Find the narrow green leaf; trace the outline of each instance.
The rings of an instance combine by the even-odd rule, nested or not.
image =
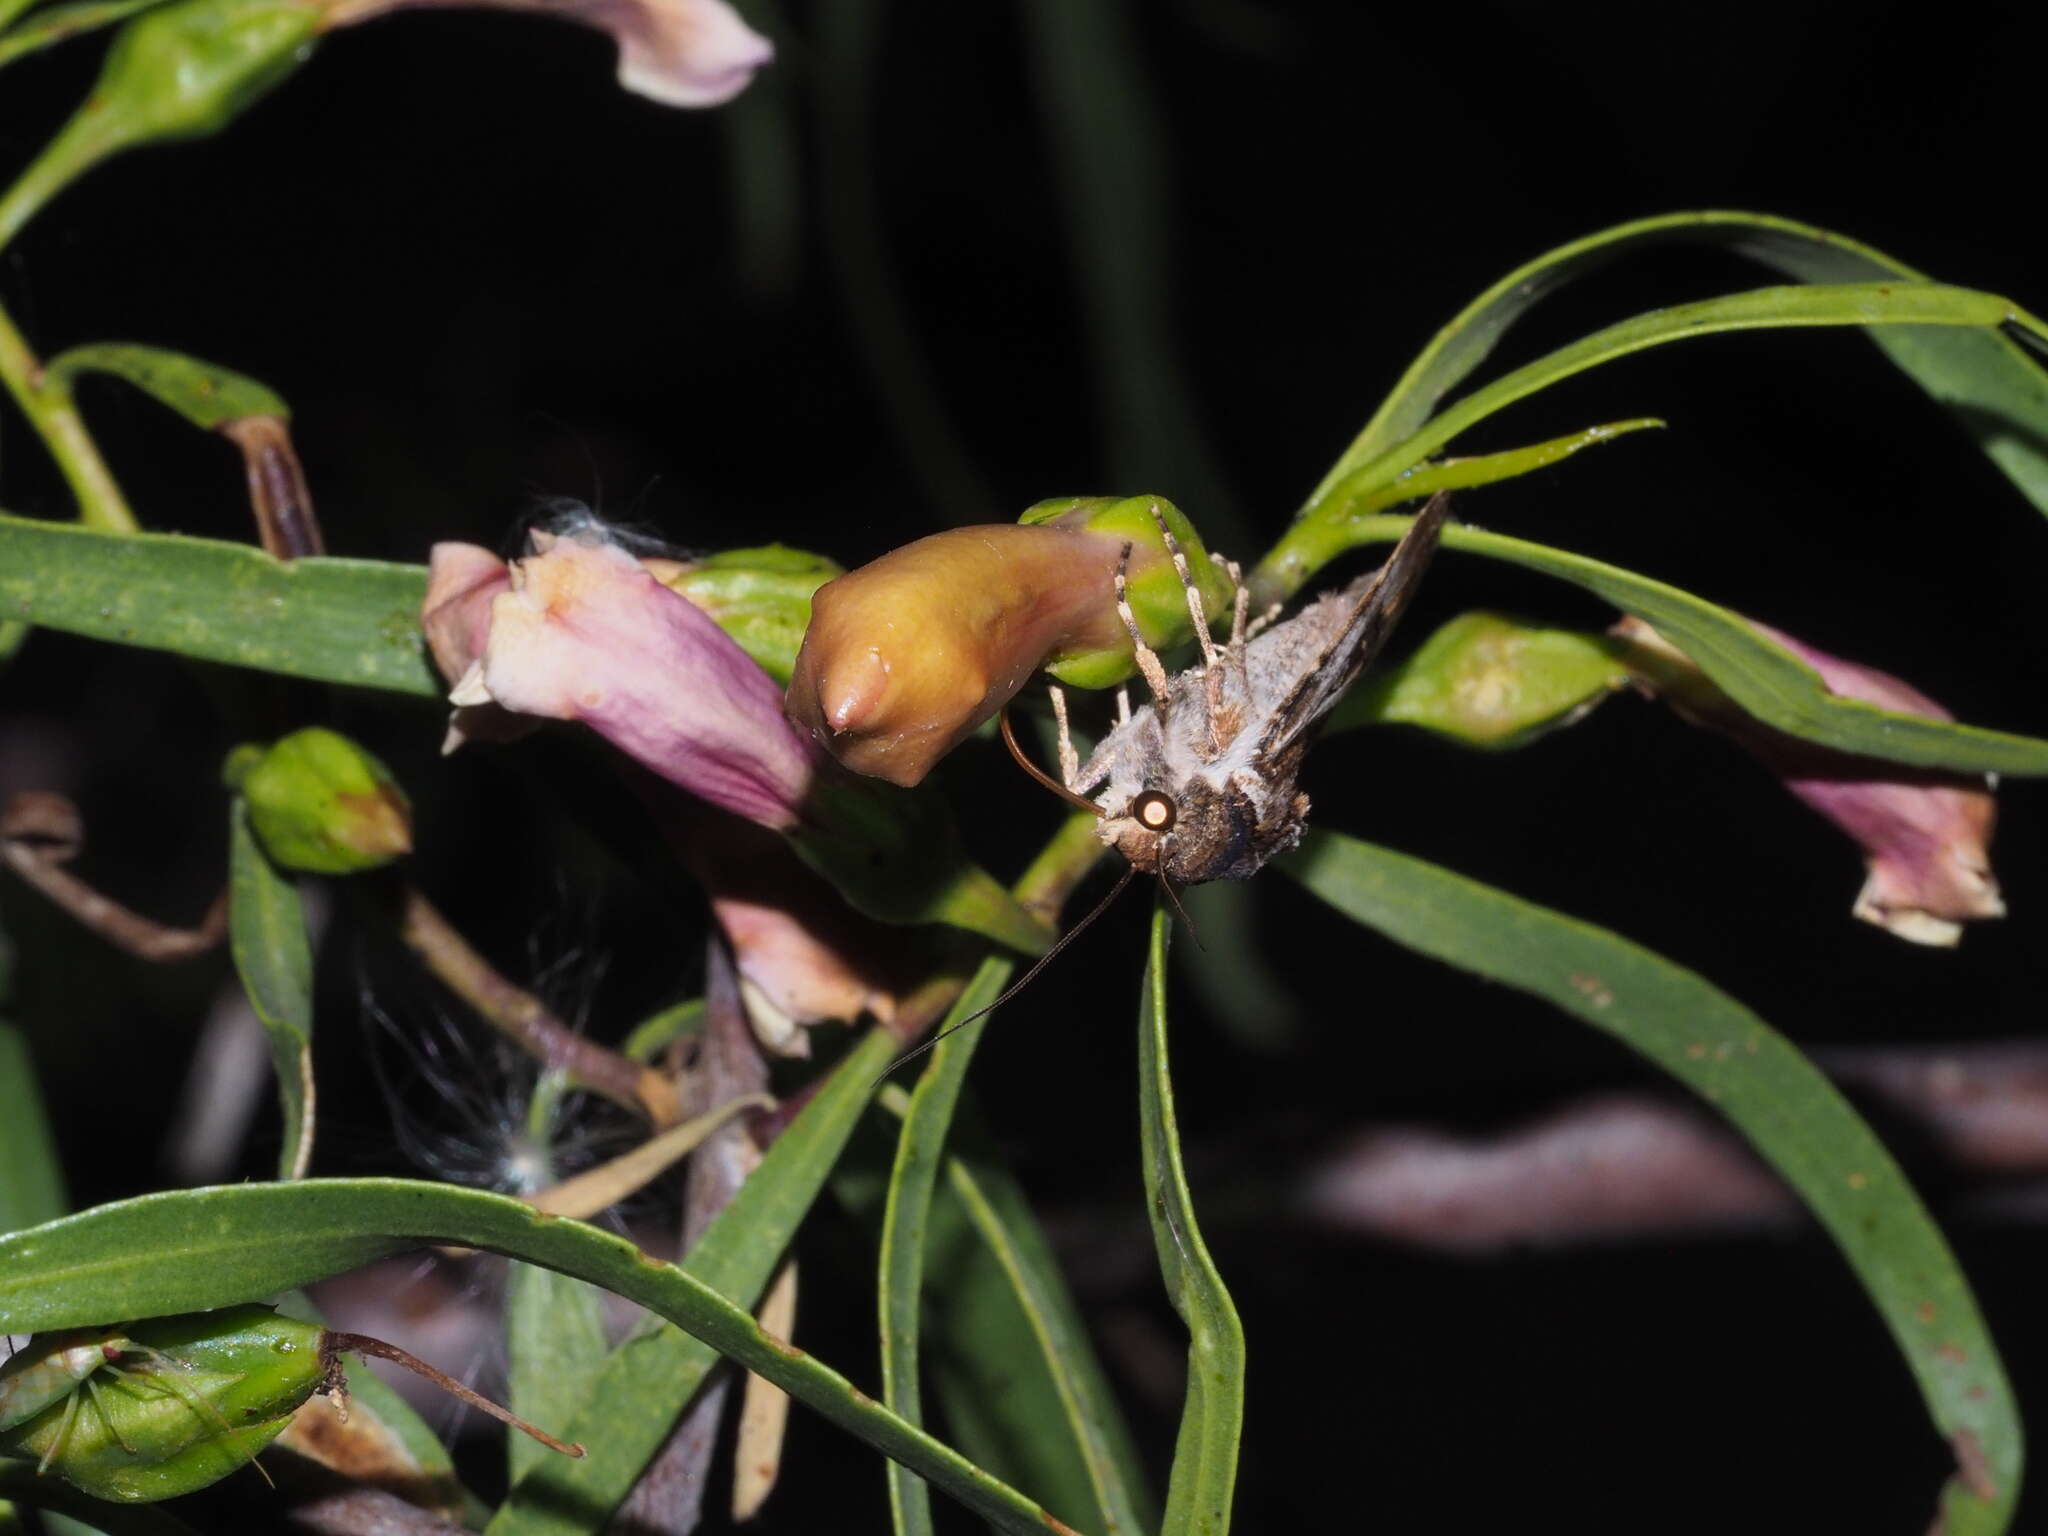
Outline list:
[[[1275,862],[1344,914],[1413,950],[1543,999],[1627,1044],[1713,1104],[1784,1178],[1827,1229],[1886,1323],[1916,1378],[1937,1428],[1957,1448],[1960,1473],[1943,1494],[1947,1536],[1993,1536],[2006,1530],[2019,1488],[2023,1452],[2018,1415],[2000,1361],[1972,1294],[1944,1239],[1892,1157],[1828,1080],[1765,1022],[1696,975],[1620,937],[1405,855],[1326,832],[1311,832],[1300,848]]]
[[[0,1019],[0,1232],[17,1230],[54,1219],[67,1209],[62,1172],[43,1107],[42,1096],[26,1040],[17,1027]],[[0,1002],[5,1000],[4,978],[0,978]]]
[[[78,0],[74,3],[47,7],[0,35],[0,68],[22,57],[124,19],[166,1],[162,0]],[[34,1],[0,0],[0,25]]]
[[[258,381],[224,367],[166,349],[134,343],[95,343],[70,348],[45,364],[40,388],[69,393],[78,375],[96,372],[118,377],[143,391],[207,432],[238,418],[261,415],[289,419],[289,407],[282,397]]]
[[[99,639],[326,682],[439,698],[445,691],[426,656],[418,618],[427,578],[423,567],[324,557],[279,562],[253,546],[167,534],[123,535],[0,514],[0,616]]]
[[[1509,327],[1535,303],[1568,282],[1645,248],[1676,242],[1715,244],[1807,282],[1927,281],[1924,274],[1869,246],[1830,231],[1769,215],[1738,211],[1708,210],[1667,215],[1614,226],[1546,253],[1500,280],[1444,328],[1420,355],[1309,501],[1315,505],[1339,480],[1418,431],[1442,397],[1483,361]],[[1871,329],[1870,339],[1956,419],[2036,506],[2048,512],[2048,372],[2008,336],[1993,330]]]
[[[1242,1423],[1245,1361],[1242,1329],[1230,1297],[1199,1233],[1180,1150],[1166,1039],[1167,950],[1172,916],[1163,904],[1155,904],[1139,1019],[1141,1141],[1148,1209],[1166,1291],[1190,1333],[1188,1382],[1168,1491],[1161,1536],[1225,1536],[1229,1529]]]
[[[1048,1524],[1039,1507],[855,1389],[846,1379],[787,1343],[764,1334],[749,1314],[692,1273],[653,1259],[628,1241],[584,1223],[545,1216],[508,1197],[409,1180],[369,1179],[256,1184],[167,1192],[116,1203],[0,1239],[0,1330],[25,1331],[223,1305],[313,1281],[373,1257],[432,1243],[454,1243],[523,1260],[605,1287],[690,1330],[713,1349],[763,1377],[892,1458],[899,1458],[1004,1531],[1041,1536]],[[539,1527],[508,1523],[508,1505],[488,1528],[596,1529],[611,1510],[586,1502],[574,1480],[556,1489]],[[592,1412],[578,1419],[617,1434],[633,1426],[633,1406],[605,1401],[601,1377]],[[655,1444],[694,1382],[672,1378],[671,1408],[653,1428]],[[879,1063],[859,1051],[847,1061],[864,1065],[856,1115]],[[591,1452],[583,1461],[560,1460],[573,1469],[607,1456],[607,1445],[577,1433]],[[720,1220],[761,1218],[764,1201],[743,1207],[737,1199]],[[769,1210],[789,1202],[786,1177],[765,1203]],[[535,1473],[515,1489],[516,1500],[546,1479]],[[759,1250],[766,1242],[750,1230],[743,1242]],[[743,1191],[768,1172],[765,1161]]]
[[[1074,1301],[1021,1187],[991,1149],[981,1148],[948,1159],[934,1227],[964,1220],[977,1240],[969,1253],[955,1248],[951,1262],[932,1258],[934,1303],[953,1380],[970,1376],[975,1390],[947,1395],[948,1416],[957,1423],[972,1401],[981,1443],[1001,1442],[1018,1468],[1015,1480],[1042,1496],[1056,1515],[1106,1536],[1136,1536],[1156,1530],[1159,1516],[1135,1447]]]
[[[1998,773],[2021,777],[2048,775],[2048,740],[1895,712],[1829,693],[1811,668],[1734,613],[1668,584],[1573,553],[1451,523],[1442,534],[1445,547],[1487,556],[1568,581],[1649,622],[1696,663],[1746,712],[1786,734],[1858,756],[1957,773]],[[1395,541],[1412,519],[1382,515],[1350,525],[1344,537],[1359,544]]]
[[[992,957],[984,961],[941,1025],[941,1036],[916,1087],[900,1131],[883,1212],[877,1291],[884,1402],[911,1424],[923,1424],[919,1358],[925,1256],[932,1198],[962,1084],[989,1016],[973,1017],[999,996],[1013,969],[1011,961]],[[888,1470],[891,1513],[898,1536],[929,1536],[933,1529],[928,1488],[902,1465],[890,1463]]]
[[[673,1005],[650,1016],[632,1029],[621,1046],[621,1052],[637,1062],[651,1063],[676,1040],[702,1032],[707,1004],[702,998],[693,998]]]
[[[311,1159],[315,1121],[315,1092],[310,1045],[312,1029],[312,959],[297,882],[271,864],[250,827],[246,804],[238,795],[231,810],[229,893],[229,938],[235,968],[270,1041],[283,1115],[284,1135],[279,1161],[279,1178],[302,1179]]]
[[[586,1282],[527,1264],[513,1263],[508,1276],[504,1302],[510,1406],[517,1415],[544,1427],[567,1424],[586,1398],[608,1352],[600,1292]],[[518,1481],[553,1453],[521,1432],[507,1429],[506,1438],[511,1479]]]
[[[2006,325],[2020,326],[2037,337],[2048,336],[2040,322],[2006,298],[1977,291],[1925,283],[1901,282],[1773,287],[1647,312],[1579,339],[1471,393],[1412,433],[1357,465],[1348,453],[1302,514],[1297,527],[1351,514],[1349,502],[1396,482],[1479,422],[1523,398],[1584,371],[1649,348],[1701,336],[1746,329],[1853,325],[1968,327],[1992,333]],[[1292,570],[1289,533],[1261,564],[1262,579],[1272,582],[1278,570]]]
[[[630,1489],[715,1361],[714,1351],[680,1326],[684,1319],[665,1313],[675,1325],[632,1336],[610,1354],[565,1435],[586,1444],[591,1454],[583,1461],[548,1460],[519,1482],[488,1528],[490,1536],[553,1536],[597,1531]],[[754,1305],[836,1161],[897,1045],[886,1030],[872,1030],[843,1060],[794,1122],[775,1140],[759,1166],[686,1257],[681,1272],[743,1307]],[[599,1275],[582,1276],[630,1295]]]

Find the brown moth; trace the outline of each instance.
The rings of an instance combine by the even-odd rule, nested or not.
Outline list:
[[[1179,884],[1246,878],[1301,838],[1310,801],[1295,785],[1300,766],[1320,723],[1384,645],[1434,554],[1449,505],[1441,493],[1428,503],[1384,565],[1263,631],[1247,624],[1247,593],[1235,569],[1228,567],[1237,591],[1230,641],[1219,647],[1211,636],[1198,592],[1169,533],[1167,541],[1182,575],[1203,663],[1171,676],[1140,637],[1118,576],[1118,606],[1153,698],[1151,708],[1125,714],[1082,766],[1070,741],[1063,696],[1054,689],[1062,776],[1069,795],[1099,812],[1098,837],[1124,854],[1135,871],[1164,875]]]

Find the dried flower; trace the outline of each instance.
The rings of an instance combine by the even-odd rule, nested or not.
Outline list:
[[[1854,915],[1913,943],[1948,947],[1958,942],[1964,921],[2002,917],[2005,910],[1987,852],[1997,809],[1988,783],[1974,778],[1928,773],[1836,752],[1778,733],[1742,711],[1686,657],[1640,618],[1624,617],[1611,632],[1631,644],[1630,666],[1640,683],[1690,720],[1733,737],[1781,777],[1790,791],[1837,825],[1864,849],[1868,876],[1853,908]],[[1948,721],[1950,713],[1911,686],[1886,673],[1821,652],[1775,629],[1751,621],[1753,627],[1812,667],[1830,693],[1895,711]]]

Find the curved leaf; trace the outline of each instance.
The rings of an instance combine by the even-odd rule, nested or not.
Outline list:
[[[310,1048],[313,1019],[312,983],[313,963],[297,882],[273,865],[253,834],[246,802],[237,795],[231,810],[229,878],[229,941],[236,972],[269,1039],[283,1115],[284,1137],[279,1156],[279,1179],[302,1179],[311,1160],[315,1119],[315,1089]]]
[[[1419,430],[1442,397],[1482,362],[1508,328],[1535,303],[1568,282],[1646,247],[1675,242],[1714,244],[1808,282],[1926,281],[1925,275],[1878,250],[1824,229],[1769,215],[1740,211],[1710,210],[1672,214],[1618,225],[1554,249],[1504,277],[1446,326],[1415,360],[1370,422],[1309,499],[1311,507],[1348,474]],[[1934,329],[1873,329],[1869,338],[1932,397],[1955,414],[1965,429],[2036,506],[2048,512],[2048,374],[2008,336],[1995,331]]]
[[[984,1434],[1007,1412],[1011,1417],[1010,1449],[1044,1479],[1026,1485],[1050,1499],[1062,1486],[1074,1488],[1075,1517],[1104,1536],[1136,1536],[1156,1529],[1158,1517],[1140,1462],[1072,1296],[1021,1187],[992,1151],[975,1147],[948,1159],[941,1202],[973,1229],[977,1259],[956,1253],[948,1269],[942,1305],[954,1339],[952,1385],[963,1389],[967,1331],[987,1367],[976,1375],[973,1411]],[[1048,1400],[1043,1411],[1026,1418],[1035,1399],[1022,1396],[1035,1384],[1036,1370],[1042,1370]],[[948,1393],[949,1412],[956,1421],[967,1408],[965,1390]]]
[[[0,514],[0,616],[104,640],[332,683],[438,698],[446,692],[427,658],[417,618],[427,585],[424,567],[318,556],[282,563],[250,545],[164,534],[124,535]]]
[[[1568,581],[1647,621],[1702,668],[1747,713],[1788,735],[1868,758],[1964,774],[1999,773],[2028,778],[2048,774],[2048,740],[1890,711],[1829,693],[1811,668],[1731,611],[1653,579],[1575,553],[1450,523],[1442,533],[1444,546],[1487,556]],[[1351,544],[1396,540],[1413,519],[1377,516],[1347,526],[1342,536]]]
[[[40,388],[69,393],[78,374],[100,373],[118,377],[150,395],[203,430],[213,430],[230,421],[253,415],[289,419],[289,407],[282,397],[258,381],[221,366],[166,349],[134,343],[94,343],[68,349],[44,365]]]
[[[2018,1493],[2023,1454],[2018,1415],[1998,1355],[1955,1258],[1895,1161],[1832,1084],[1787,1041],[1755,1015],[1693,973],[1612,934],[1408,856],[1327,832],[1311,832],[1299,849],[1274,862],[1339,911],[1410,949],[1541,998],[1630,1046],[1714,1105],[1782,1176],[1825,1226],[1881,1314],[1912,1370],[1938,1429],[1956,1449],[1960,1472],[1943,1494],[1947,1536],[1992,1536],[2006,1529]]]
[[[0,1240],[0,1328],[22,1330],[223,1305],[332,1275],[370,1257],[433,1243],[455,1243],[517,1258],[605,1287],[690,1330],[705,1342],[952,1493],[1000,1529],[1035,1536],[1048,1526],[1037,1506],[862,1394],[842,1376],[787,1343],[766,1335],[749,1314],[688,1272],[652,1259],[628,1241],[582,1223],[546,1217],[507,1197],[408,1180],[370,1179],[247,1185],[162,1193],[108,1205]],[[585,1440],[595,1458],[604,1448]]]
[[[1155,903],[1139,1019],[1141,1141],[1148,1210],[1166,1291],[1190,1333],[1188,1383],[1169,1484],[1161,1536],[1223,1536],[1229,1529],[1242,1423],[1245,1356],[1241,1325],[1221,1277],[1209,1255],[1197,1225],[1180,1151],[1166,1040],[1167,949],[1171,919],[1166,907]]]
[[[884,1401],[913,1426],[924,1422],[918,1360],[926,1245],[932,1197],[965,1074],[987,1022],[986,1008],[999,996],[1014,966],[1005,959],[985,959],[968,987],[947,1015],[900,1130],[883,1212],[877,1292]],[[932,1525],[928,1489],[899,1463],[888,1467],[890,1503],[895,1529],[904,1536],[930,1536]]]
[[[1852,325],[1974,328],[1987,331],[2014,324],[2048,343],[2043,324],[2007,299],[1973,290],[1904,281],[1887,283],[1774,287],[1652,311],[1603,329],[1533,361],[1465,397],[1413,433],[1359,464],[1339,461],[1344,471],[1329,477],[1293,527],[1261,562],[1257,576],[1264,586],[1291,592],[1316,566],[1302,564],[1296,535],[1352,515],[1373,492],[1391,485],[1481,420],[1524,398],[1576,374],[1646,349],[1700,336],[1745,329]]]
[[[672,1324],[631,1337],[609,1355],[566,1434],[591,1449],[582,1462],[550,1458],[517,1483],[488,1528],[491,1536],[596,1532],[631,1488],[716,1360],[714,1351],[670,1319]],[[850,1051],[804,1109],[767,1150],[762,1162],[688,1253],[681,1271],[742,1307],[754,1305],[863,1112],[875,1081],[897,1048],[892,1035],[873,1029]]]

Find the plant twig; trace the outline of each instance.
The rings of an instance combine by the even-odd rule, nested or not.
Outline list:
[[[138,533],[139,525],[111,471],[100,454],[74,404],[68,388],[44,381],[41,363],[4,310],[0,308],[0,378],[49,451],[71,489],[78,506],[80,522],[89,528],[118,533]]]
[[[675,1124],[682,1116],[676,1090],[660,1072],[635,1062],[571,1029],[536,997],[511,983],[478,954],[421,892],[409,885],[403,888],[398,919],[399,935],[433,974],[501,1032],[546,1066],[563,1071],[574,1083],[645,1116],[660,1130]]]
[[[226,935],[228,919],[227,894],[223,888],[196,927],[180,928],[160,923],[128,908],[61,867],[77,855],[83,844],[82,819],[72,801],[52,792],[18,792],[0,808],[0,858],[24,880],[101,937],[136,957],[153,962],[172,962],[201,954],[218,945]]]
[[[281,560],[323,555],[326,549],[308,483],[285,420],[272,414],[230,418],[217,429],[243,453],[252,512],[264,551]]]

